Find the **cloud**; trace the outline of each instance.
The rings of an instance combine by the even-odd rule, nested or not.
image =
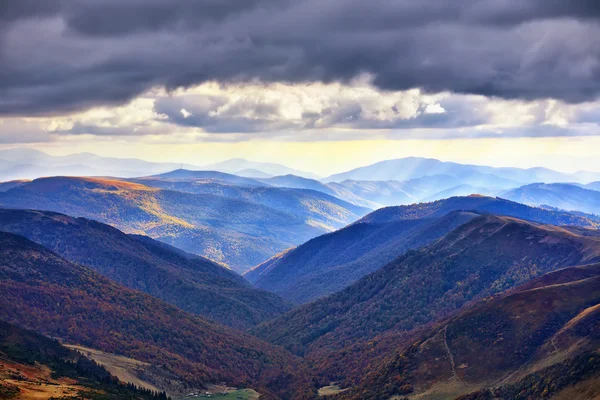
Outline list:
[[[363,74],[370,75],[376,88],[385,91],[404,91],[417,88],[426,93],[450,92],[523,100],[552,98],[573,103],[595,100],[600,92],[600,43],[592,38],[600,37],[600,2],[587,0],[466,0],[458,1],[436,0],[378,0],[367,2],[360,0],[208,0],[204,1],[182,0],[165,1],[151,0],[49,0],[42,2],[3,2],[0,6],[0,115],[63,115],[100,106],[122,105],[154,88],[186,88],[213,81],[225,84],[338,82],[349,83]]]
[[[236,142],[254,139],[268,139],[306,141],[375,139],[430,139],[588,136],[600,134],[600,101],[572,104],[554,100],[508,100],[475,95],[448,93],[428,94],[416,89],[404,91],[382,91],[373,86],[367,76],[346,84],[337,83],[283,84],[221,84],[212,82],[189,88],[172,91],[156,90],[148,91],[124,106],[97,108],[67,115],[31,118],[0,118],[12,122],[0,128],[0,133],[18,141],[21,129],[12,132],[11,127],[18,121],[39,133],[23,137],[51,140],[73,137],[123,138],[149,138],[154,142],[180,142],[215,141]]]

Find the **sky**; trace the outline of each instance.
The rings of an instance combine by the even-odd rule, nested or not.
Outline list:
[[[543,166],[565,171],[600,170],[600,2],[594,0],[318,0],[117,0],[57,1],[17,0],[0,2],[0,148],[30,147],[58,155],[87,151],[102,155],[201,164],[237,157],[282,163],[324,175],[386,159],[413,156],[500,166]]]

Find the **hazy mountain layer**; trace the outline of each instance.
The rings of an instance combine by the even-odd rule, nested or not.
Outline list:
[[[600,192],[593,190],[589,190],[576,185],[568,184],[548,184],[536,183],[503,192],[499,195],[505,198],[525,204],[537,206],[548,206],[566,210],[578,211],[600,215]]]
[[[229,264],[237,271],[242,271],[267,259],[280,251],[303,242],[325,231],[325,229],[312,225],[304,219],[262,205],[215,195],[186,193],[159,189],[129,182],[92,178],[53,177],[38,179],[0,194],[0,205],[7,207],[48,210],[91,219],[110,224],[128,233],[144,234],[187,251]]]

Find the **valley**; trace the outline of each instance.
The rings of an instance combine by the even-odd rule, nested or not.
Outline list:
[[[141,400],[148,395],[180,400],[189,398],[302,400],[315,399],[479,400],[512,399],[518,393],[555,399],[597,397],[599,304],[600,221],[594,187],[575,183],[519,184],[538,176],[564,177],[538,170],[533,177],[522,171],[476,169],[467,175],[464,167],[442,164],[436,175],[400,177],[405,181],[321,180],[289,174],[278,176],[251,167],[240,173],[179,169],[159,174],[135,177],[51,177],[10,182],[0,185],[0,320],[58,340],[69,360],[81,356],[113,378],[98,381],[59,377],[52,366],[20,364],[2,356],[2,394],[24,398],[78,397],[83,393],[98,399],[113,398],[110,390],[131,391],[116,397]]]

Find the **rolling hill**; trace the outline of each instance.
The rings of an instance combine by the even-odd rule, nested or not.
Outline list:
[[[147,294],[126,288],[89,269],[66,261],[43,247],[17,235],[0,232],[0,319],[65,341],[110,353],[118,354],[147,363],[175,377],[189,388],[202,388],[206,383],[223,382],[230,385],[255,388],[266,398],[301,399],[313,391],[305,377],[305,369],[300,361],[282,349],[271,346],[253,337],[185,312]]]
[[[93,178],[52,177],[38,179],[0,194],[0,207],[47,210],[96,220],[114,226],[127,233],[144,234],[192,253],[202,255],[214,260],[229,264],[235,271],[242,272],[281,251],[327,231],[299,217],[257,204],[216,195],[187,193],[159,189],[131,182]]]
[[[75,397],[102,400],[167,400],[166,394],[138,388],[132,385],[125,385],[103,368],[79,353],[63,346],[57,341],[7,323],[0,320],[0,399],[50,399]]]
[[[270,187],[251,185],[241,186],[232,182],[219,181],[191,177],[187,179],[168,179],[155,177],[127,180],[152,187],[189,193],[215,195],[265,206],[301,219],[310,225],[320,228],[324,231],[331,231],[344,226],[367,214],[371,210],[342,200],[336,197],[324,193],[320,191],[304,189],[294,189],[279,187]]]
[[[367,215],[353,224],[335,232],[317,237],[298,247],[278,255],[246,272],[244,276],[258,287],[274,292],[295,303],[305,303],[340,290],[364,276],[377,270],[408,250],[420,247],[440,238],[461,224],[472,218],[473,214],[461,210],[510,216],[555,225],[576,225],[586,227],[600,227],[600,218],[534,208],[503,199],[478,196],[456,197],[429,203],[383,208]]]
[[[547,206],[569,211],[577,211],[600,215],[600,192],[593,190],[589,190],[576,185],[560,183],[549,184],[539,183],[535,183],[499,193],[502,197],[525,204],[536,206]]]
[[[567,268],[546,274],[502,295],[485,299],[430,330],[415,341],[408,344],[392,359],[369,372],[360,386],[342,394],[343,399],[384,398],[409,395],[413,398],[459,399],[468,400],[555,398],[562,393],[563,398],[586,400],[600,395],[600,313],[600,264]]]
[[[130,288],[142,291],[164,300],[186,311],[204,316],[218,322],[240,329],[244,329],[277,316],[291,308],[287,303],[273,294],[252,288],[248,282],[237,274],[207,259],[186,253],[144,236],[127,235],[110,226],[82,218],[74,218],[54,212],[0,209],[0,230],[21,235],[53,251],[69,261],[86,266],[107,277]]]
[[[470,302],[507,290],[545,273],[571,265],[600,260],[600,239],[594,230],[587,235],[564,228],[533,223],[509,217],[482,215],[460,226],[439,240],[418,250],[411,250],[379,270],[366,276],[340,292],[294,309],[275,320],[262,324],[252,330],[257,336],[275,344],[281,345],[297,354],[308,354],[324,349],[339,349],[360,341],[368,340],[388,331],[410,331],[415,328],[446,317]]]

